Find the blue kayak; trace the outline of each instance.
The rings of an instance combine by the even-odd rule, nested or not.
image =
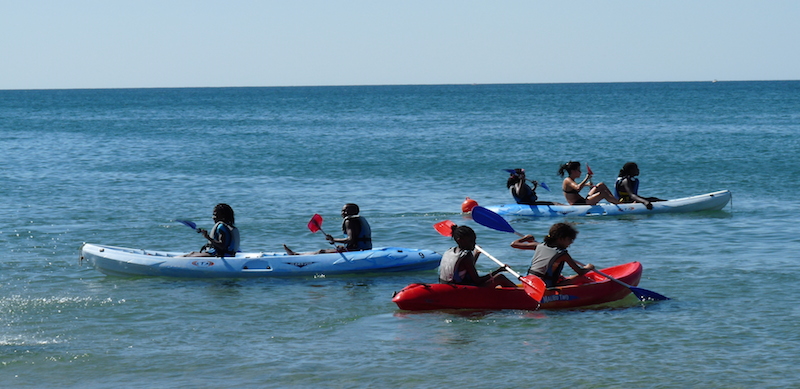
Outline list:
[[[441,255],[430,250],[390,247],[361,251],[337,253],[290,255],[283,253],[239,253],[234,257],[182,257],[187,253],[157,251],[90,244],[86,242],[81,249],[81,261],[85,260],[99,271],[107,275],[118,276],[156,276],[198,278],[235,278],[330,275],[381,272],[416,271],[435,269],[441,260]]]
[[[642,214],[675,213],[717,210],[721,210],[731,199],[731,192],[727,190],[717,192],[665,201],[653,202],[653,209],[649,211],[643,203],[612,204],[608,203],[601,203],[594,205],[536,205],[510,204],[495,206],[484,207],[500,215],[507,216],[559,217],[586,216],[612,216]]]

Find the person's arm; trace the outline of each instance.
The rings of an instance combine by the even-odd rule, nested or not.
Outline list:
[[[510,244],[513,248],[525,250],[535,250],[538,246],[539,242],[536,241],[534,235],[526,235],[514,241]]]
[[[337,243],[342,243],[347,244],[351,242],[355,241],[356,237],[360,235],[361,231],[361,223],[353,223],[351,219],[349,219],[344,221],[345,227],[345,231],[347,235],[345,238],[334,238],[330,235],[326,236],[327,240]]]
[[[226,240],[227,234],[222,233],[216,234],[219,238],[218,240],[211,236],[205,229],[200,229],[200,233],[209,241],[216,251],[220,252],[224,252],[228,246]]]
[[[576,263],[569,253],[564,253],[560,259],[564,261],[579,275],[583,275],[594,269],[594,265],[590,264],[591,263],[587,264],[582,267]],[[555,264],[554,262],[554,267],[558,265],[558,261],[557,260]]]
[[[490,278],[491,274],[482,277],[478,275],[477,270],[475,266],[479,252],[477,254],[473,251],[470,255],[462,257],[459,261],[456,266],[457,271],[466,271],[467,275],[470,279],[475,280],[476,283],[480,284],[484,282]]]
[[[573,179],[569,177],[565,179],[565,181],[566,185],[574,190],[579,192],[587,185],[587,181],[589,180],[591,176],[587,174],[587,176],[579,183],[578,183]]]
[[[522,195],[522,185],[525,183],[521,180],[520,180],[514,184],[513,187],[513,195],[517,197],[521,197]]]
[[[622,180],[621,185],[627,194],[628,192],[633,202],[644,203],[647,209],[653,209],[651,202],[635,193],[632,188],[630,179],[626,178]]]

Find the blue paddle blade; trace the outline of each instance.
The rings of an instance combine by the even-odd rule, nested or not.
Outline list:
[[[544,182],[539,182],[539,185],[543,188],[549,192],[550,190],[550,189],[546,183]]]
[[[516,169],[501,169],[504,171],[510,173],[508,174],[516,175],[517,173],[516,174]]]
[[[197,225],[194,222],[186,220],[175,220],[175,221],[183,224],[195,230],[197,229]]]
[[[475,222],[489,228],[505,232],[515,233],[515,231],[511,225],[501,216],[496,213],[481,206],[476,206],[472,211],[472,217]]]
[[[631,286],[629,288],[634,295],[641,301],[657,301],[670,300],[669,298],[658,293],[649,290]]]

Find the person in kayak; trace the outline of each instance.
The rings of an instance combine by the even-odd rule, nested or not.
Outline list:
[[[324,235],[331,244],[340,243],[344,243],[344,246],[337,246],[333,249],[324,249],[314,252],[299,253],[292,250],[284,243],[283,247],[287,254],[292,255],[306,255],[313,254],[332,253],[348,251],[360,251],[372,249],[371,233],[371,227],[365,218],[359,215],[360,210],[357,204],[349,203],[343,206],[341,213],[343,219],[342,226],[342,230],[346,237],[337,239],[328,234]]]
[[[507,181],[507,187],[517,204],[522,204],[533,205],[538,200],[538,196],[536,195],[535,190],[538,185],[537,181],[532,181],[534,187],[532,188],[526,183],[525,170],[519,168],[510,171],[510,175]]]
[[[532,189],[526,182],[525,170],[518,168],[519,169],[508,170],[510,175],[507,181],[507,187],[517,204],[534,205],[553,205],[557,203],[546,201],[539,201],[535,191],[538,186],[538,181],[531,181],[534,185]]]
[[[513,287],[516,285],[503,275],[497,275],[501,272],[506,270],[503,266],[484,276],[479,276],[475,267],[480,252],[476,253],[474,252],[476,244],[476,234],[470,227],[453,225],[452,228],[452,236],[458,247],[453,247],[447,250],[442,256],[439,268],[439,282],[441,283],[478,286],[483,287],[494,287],[498,286]]]
[[[636,177],[640,174],[639,169],[637,164],[633,162],[627,162],[622,168],[616,181],[615,186],[616,197],[619,199],[620,203],[631,203],[636,202],[645,204],[647,209],[652,209],[653,207],[652,202],[661,201],[665,201],[655,197],[643,197],[638,195],[639,181]]]
[[[343,219],[342,226],[342,232],[347,236],[344,238],[335,238],[330,235],[326,235],[326,239],[330,242],[335,243],[345,243],[344,247],[345,251],[359,251],[372,249],[371,232],[370,226],[366,219],[359,215],[360,210],[357,204],[349,203],[343,206],[341,213]]]
[[[520,238],[511,243],[511,247],[519,249],[536,251],[531,261],[531,265],[528,271],[529,275],[535,275],[543,280],[548,287],[567,285],[573,283],[575,279],[594,269],[593,264],[587,264],[582,267],[575,262],[566,249],[574,242],[578,232],[570,225],[566,223],[557,223],[552,225],[543,243],[538,243],[532,235],[527,235]],[[565,277],[561,275],[563,268],[566,263],[578,274],[570,277]]]
[[[196,231],[209,241],[199,252],[192,252],[186,255],[192,257],[218,257],[235,256],[239,250],[240,242],[240,238],[238,229],[235,225],[234,211],[228,204],[220,203],[215,206],[212,215],[215,224],[210,234],[206,229],[199,229]]]
[[[581,176],[580,162],[574,161],[570,161],[560,166],[558,173],[562,178],[566,172],[569,175],[563,180],[562,187],[566,201],[571,205],[594,205],[604,199],[610,203],[615,204],[619,204],[618,200],[604,183],[599,183],[596,185],[591,185],[591,175],[587,173],[586,177],[580,182],[575,181]],[[580,191],[587,186],[592,186],[586,198],[580,195]]]

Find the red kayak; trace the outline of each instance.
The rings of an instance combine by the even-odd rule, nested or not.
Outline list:
[[[402,310],[472,309],[511,309],[526,310],[575,308],[612,302],[626,297],[632,290],[594,272],[588,272],[585,277],[578,277],[576,284],[551,288],[547,289],[542,299],[541,306],[527,295],[523,288],[487,288],[471,286],[443,284],[411,284],[395,294],[392,300]],[[638,285],[642,274],[642,265],[638,262],[631,262],[601,270],[604,273],[632,286]]]

